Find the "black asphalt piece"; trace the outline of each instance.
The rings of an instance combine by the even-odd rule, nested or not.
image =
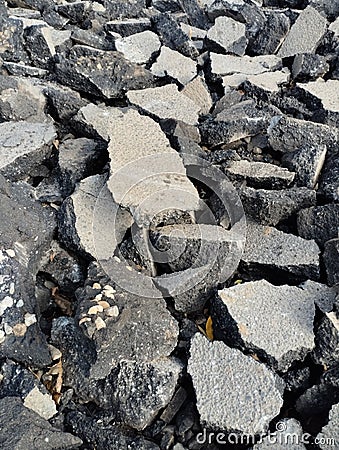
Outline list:
[[[260,445],[257,436],[278,429],[277,438],[310,434],[312,439],[335,439],[339,401],[339,235],[339,36],[338,1],[327,0],[113,0],[58,2],[47,0],[0,0],[0,450],[205,450],[240,449],[233,440],[250,435],[249,449],[272,448],[267,436]],[[225,446],[215,436],[224,432]]]

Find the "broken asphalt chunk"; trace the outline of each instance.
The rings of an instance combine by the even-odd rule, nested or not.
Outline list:
[[[229,348],[222,342],[209,342],[204,336],[197,334],[193,337],[190,352],[191,356],[188,363],[188,371],[192,377],[193,385],[197,398],[197,405],[202,424],[209,428],[227,430],[241,434],[242,433],[253,435],[265,432],[270,421],[277,416],[283,403],[281,390],[284,382],[272,372],[263,364],[256,361],[252,358],[243,354],[238,350]]]
[[[315,312],[315,307],[314,303],[306,291],[297,287],[285,285],[275,286],[264,280],[260,280],[235,286],[218,291],[219,297],[225,306],[224,317],[220,317],[220,312],[216,319],[216,328],[220,324],[221,328],[228,329],[227,338],[229,342],[263,356],[273,367],[281,371],[286,371],[295,360],[302,361],[314,346],[313,324]],[[276,317],[271,316],[273,311]]]

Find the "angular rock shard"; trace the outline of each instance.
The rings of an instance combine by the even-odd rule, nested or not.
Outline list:
[[[313,324],[315,312],[315,305],[307,292],[297,287],[285,285],[276,287],[265,280],[261,280],[234,286],[217,292],[227,310],[223,321],[220,316],[215,319],[225,330],[227,322],[233,324],[234,333],[229,332],[227,338],[233,343],[263,354],[274,367],[281,371],[286,371],[294,360],[302,361],[314,346]]]
[[[305,278],[318,279],[320,270],[319,263],[319,248],[314,240],[307,240],[295,235],[285,233],[272,227],[266,227],[248,221],[246,245],[242,259],[246,267],[250,269],[255,269],[260,270],[262,275],[263,270],[274,271],[280,270],[286,273],[292,274],[298,277]]]
[[[188,363],[188,371],[192,377],[193,385],[197,398],[197,405],[202,423],[209,428],[226,430],[253,435],[265,432],[270,421],[278,414],[283,403],[281,389],[284,383],[263,364],[259,363],[249,356],[245,356],[239,350],[231,349],[221,342],[209,342],[204,336],[197,334],[193,337],[190,352],[191,356]]]

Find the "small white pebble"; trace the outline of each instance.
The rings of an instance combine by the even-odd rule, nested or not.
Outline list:
[[[12,297],[7,296],[2,299],[0,303],[1,306],[4,310],[13,306],[14,302]]]
[[[88,313],[90,315],[94,315],[98,314],[98,313],[103,311],[103,307],[99,305],[96,305],[89,308]]]
[[[15,284],[12,282],[11,281],[9,291],[10,295],[13,295],[15,292]]]
[[[60,359],[62,355],[61,351],[52,345],[48,345],[51,356],[53,361]]]
[[[79,325],[81,325],[83,323],[91,321],[92,320],[88,317],[83,317],[83,318],[79,320]]]
[[[3,342],[3,341],[5,337],[5,332],[2,330],[0,330],[0,338],[0,342]],[[1,341],[1,340],[2,338],[3,340]]]
[[[105,293],[105,297],[110,299],[114,299],[115,297],[114,293],[108,292],[109,293]]]
[[[105,310],[105,314],[110,317],[118,317],[119,315],[119,310],[117,306],[115,306],[117,305],[113,306]]]
[[[126,266],[126,269],[132,272],[133,270],[134,269],[130,266]]]
[[[4,330],[6,335],[14,334],[13,333],[13,328],[9,325],[6,323],[4,325]]]
[[[19,299],[16,304],[16,307],[19,308],[23,307],[24,303],[22,299]]]
[[[107,292],[111,292],[114,293],[115,291],[115,290],[112,286],[108,285],[105,285],[103,289],[103,291]]]
[[[6,252],[8,255],[9,256],[13,258],[15,257],[15,251],[12,249],[7,249]]]
[[[99,301],[98,304],[102,306],[104,310],[110,307],[110,304],[108,302],[104,301]]]
[[[114,256],[114,258],[117,262],[121,262],[120,258],[116,256]]]
[[[98,294],[95,296],[95,300],[99,301],[102,300],[102,294],[100,294],[102,293]]]
[[[34,314],[26,313],[24,317],[25,325],[28,327],[32,325],[37,322],[36,315]]]
[[[98,331],[99,330],[103,328],[106,328],[106,324],[102,318],[101,317],[97,317],[95,321],[95,325]]]
[[[101,285],[98,283],[94,283],[92,287],[93,289],[97,290],[101,290]]]

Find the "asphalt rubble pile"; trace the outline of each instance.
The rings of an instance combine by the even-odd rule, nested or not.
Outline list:
[[[0,450],[80,449],[85,450],[193,450],[290,448],[294,450],[339,448],[339,2],[331,0],[7,0],[0,2]],[[200,179],[194,179],[193,161],[199,161]],[[220,199],[224,194],[235,207],[226,209]],[[189,275],[180,284],[174,276],[183,272]],[[229,272],[221,282],[218,273],[226,267]],[[246,217],[246,242],[241,232]]]

